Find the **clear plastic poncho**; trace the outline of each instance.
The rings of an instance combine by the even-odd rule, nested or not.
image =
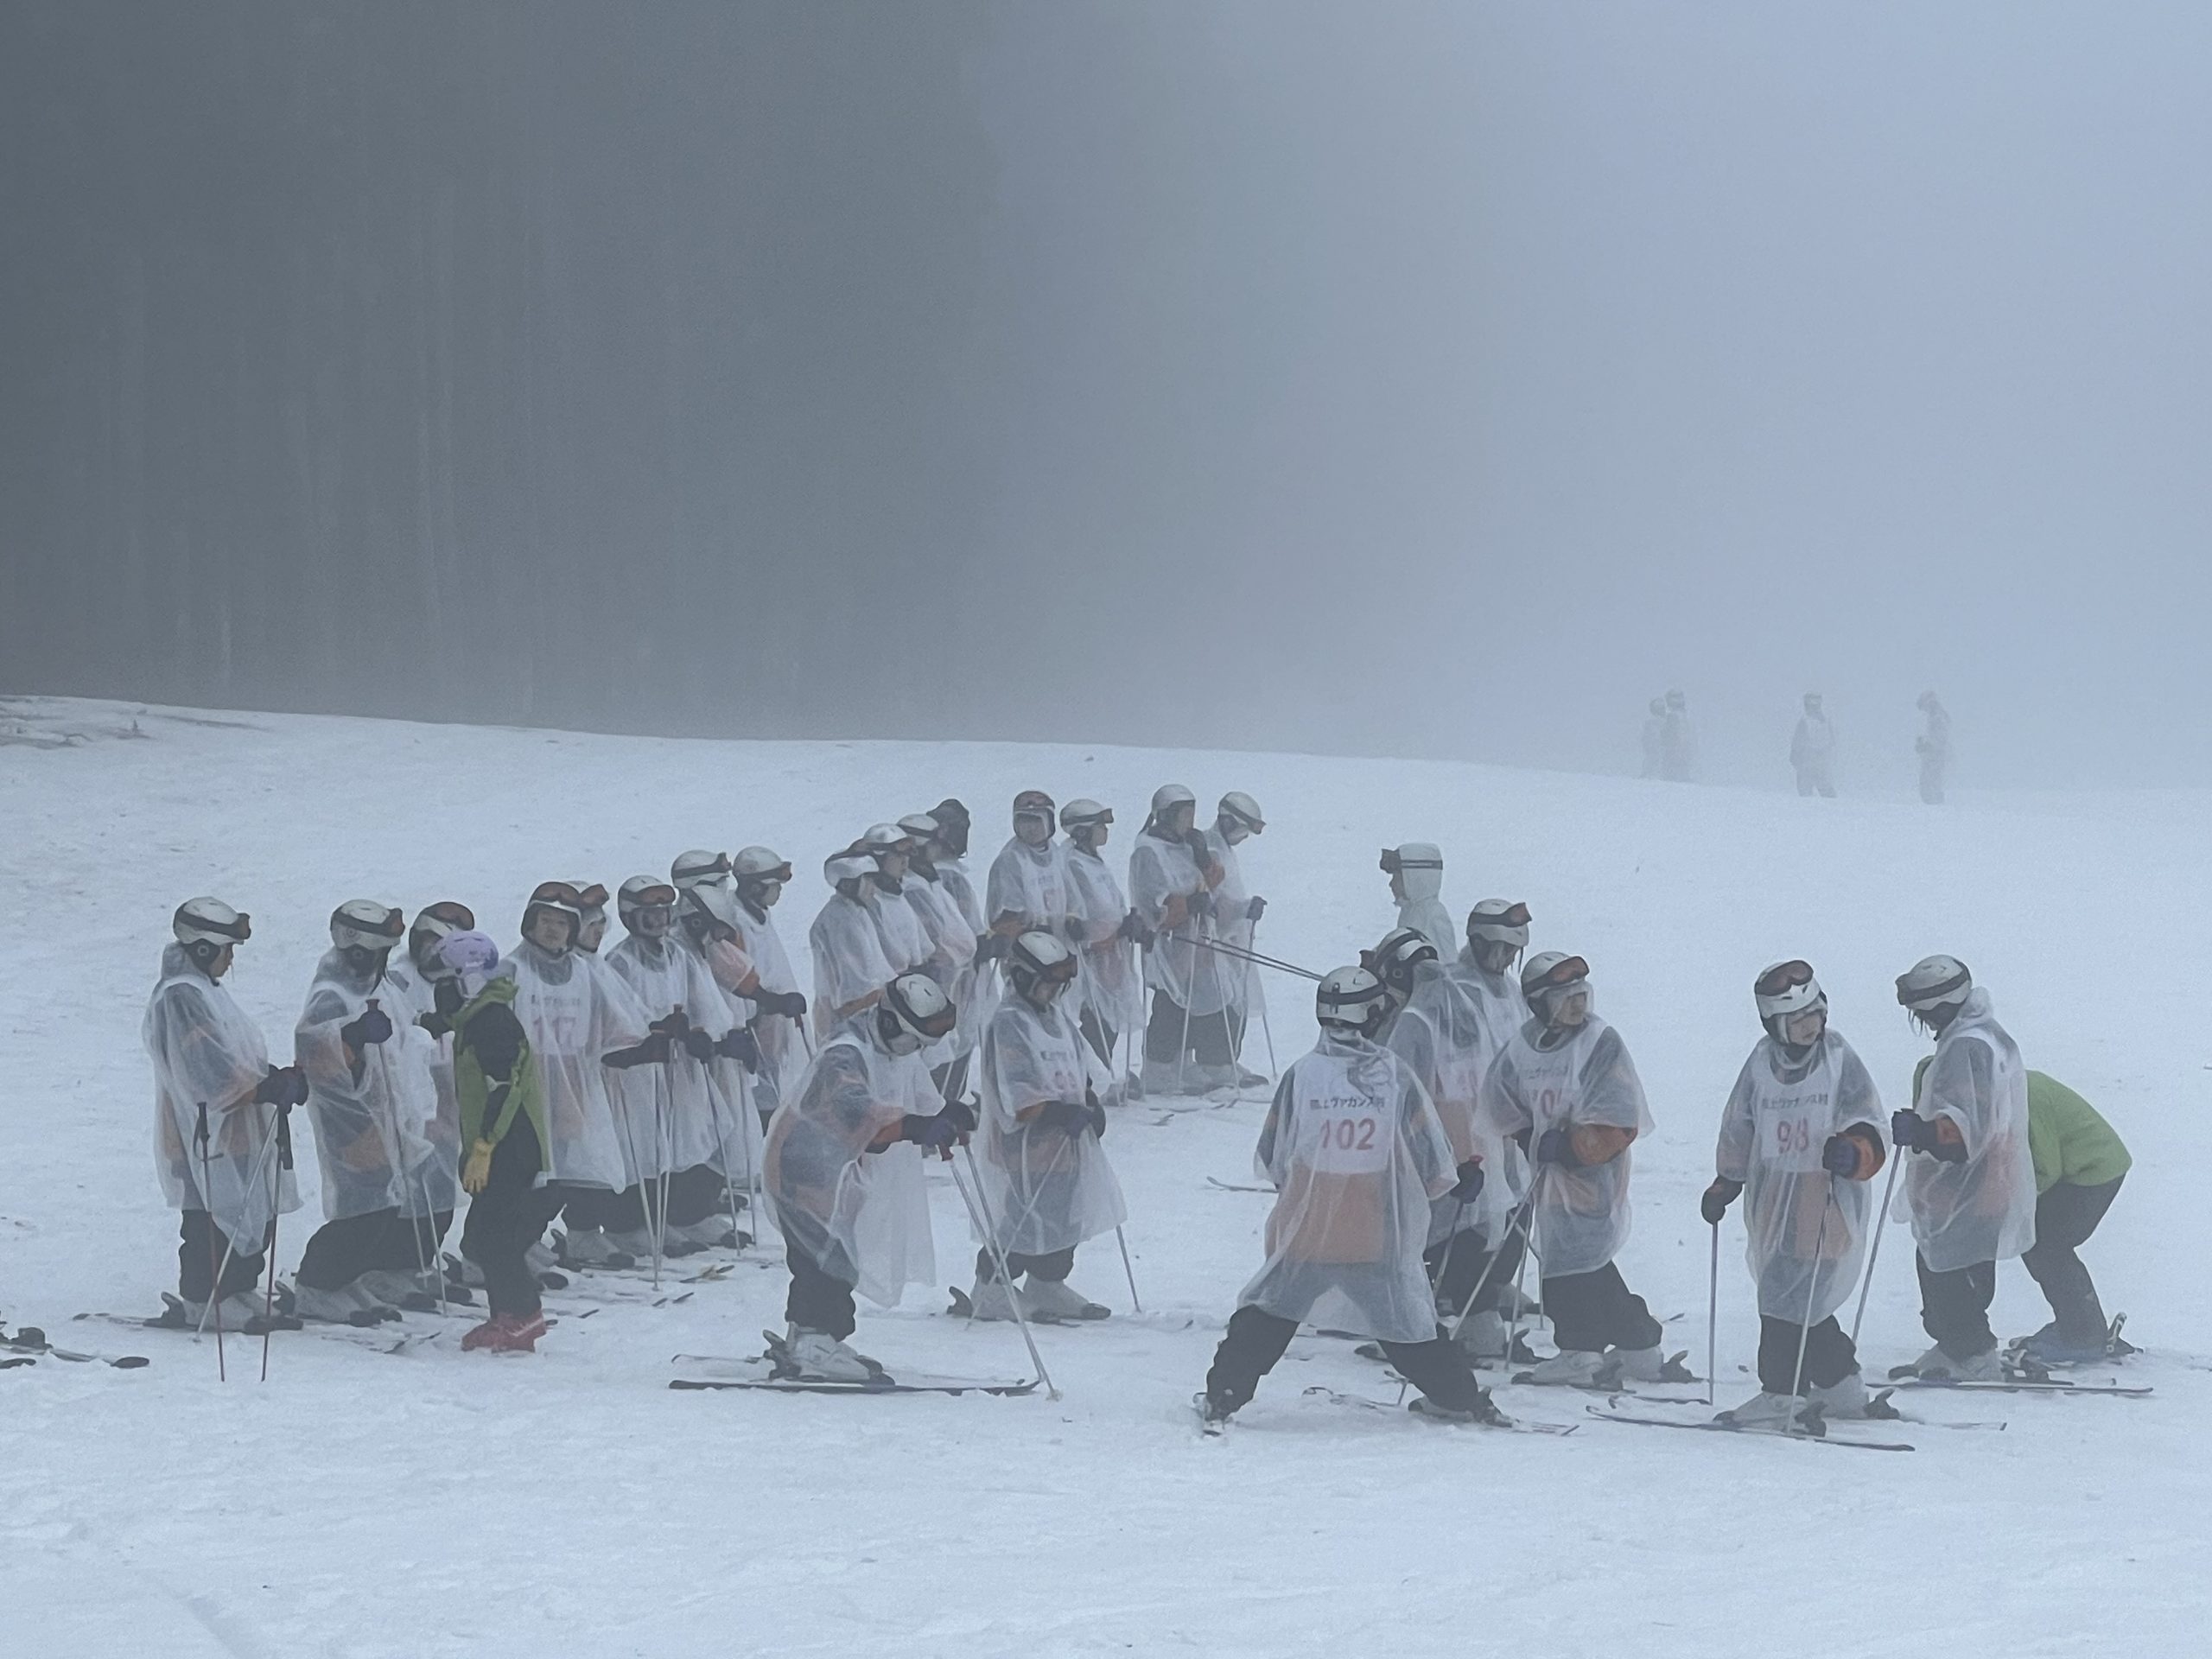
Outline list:
[[[1133,943],[1121,934],[1130,907],[1111,869],[1099,855],[1071,846],[1067,857],[1067,869],[1084,936],[1079,952],[1081,966],[1078,985],[1083,1001],[1106,1028],[1118,1034],[1135,1031],[1144,1024],[1142,983]]]
[[[1041,1255],[1072,1248],[1122,1224],[1128,1215],[1121,1190],[1098,1138],[1086,1127],[1076,1132],[1020,1120],[1020,1113],[1054,1101],[1083,1105],[1096,1062],[1063,1005],[1072,1005],[1077,993],[1070,987],[1049,1010],[1041,1011],[1018,993],[1006,996],[985,1034],[979,1061],[981,1105],[976,1165],[998,1249],[1009,1255]]]
[[[751,1002],[728,990],[734,1020],[750,1023],[762,1057],[762,1075],[753,1082],[761,1110],[772,1110],[794,1089],[808,1059],[804,1037],[798,1020],[779,1015],[760,1015]],[[800,987],[771,914],[757,915],[741,900],[734,906],[734,925],[739,935],[738,946],[757,973],[759,989],[779,993],[796,992]],[[716,1074],[724,1079],[725,1098],[739,1097],[729,1090],[728,1071],[743,1072],[735,1062],[722,1061]]]
[[[1009,914],[1019,917],[1024,930],[1036,929],[1065,938],[1068,918],[1077,913],[1071,892],[1064,843],[1056,840],[1042,847],[1032,847],[1017,838],[1009,840],[991,864],[988,875],[985,909],[993,925]]]
[[[1440,849],[1429,843],[1408,843],[1397,850],[1421,859],[1436,861],[1434,867],[1402,868],[1396,877],[1404,896],[1399,902],[1396,925],[1418,931],[1436,947],[1440,957],[1449,959],[1461,946],[1464,936],[1440,899],[1443,877]]]
[[[809,933],[815,988],[810,1011],[817,1037],[826,1037],[842,1021],[839,1012],[881,991],[896,976],[883,952],[880,931],[874,913],[874,899],[865,886],[858,898],[835,891],[817,916]]]
[[[2030,1142],[2025,1067],[2014,1041],[1996,1020],[1987,991],[1976,988],[1942,1034],[1917,1090],[1914,1110],[1926,1121],[1947,1116],[1958,1125],[1967,1154],[1964,1163],[1946,1162],[1920,1151],[1898,1153],[1906,1161],[1902,1195],[1922,1256],[1932,1271],[1943,1272],[2019,1255],[2034,1243],[2037,1192]]]
[[[877,927],[880,948],[894,978],[906,973],[925,971],[936,951],[927,927],[906,893],[903,877],[901,889],[894,893],[878,887],[869,895],[870,908]]]
[[[310,1085],[306,1111],[314,1126],[325,1219],[335,1221],[393,1209],[408,1217],[430,1216],[454,1209],[453,1182],[442,1167],[433,1139],[439,1103],[431,1069],[435,1046],[428,1033],[414,1024],[406,1001],[381,974],[365,979],[350,970],[341,952],[334,949],[322,956],[295,1033],[295,1057]],[[393,1025],[386,1042],[364,1046],[358,1076],[348,1063],[340,1028],[364,1014],[372,998]]]
[[[927,937],[931,954],[919,969],[944,988],[955,1004],[956,1013],[972,993],[975,974],[973,960],[978,937],[970,931],[954,896],[942,884],[916,872],[908,873],[902,893]],[[947,1064],[964,1051],[957,1023],[954,1030],[925,1049],[925,1062],[932,1068]]]
[[[1525,1162],[1516,1146],[1480,1124],[1478,1112],[1481,1086],[1495,1055],[1512,1030],[1469,980],[1488,977],[1425,963],[1417,967],[1413,993],[1388,1030],[1385,1045],[1404,1059],[1428,1091],[1452,1149],[1455,1165],[1478,1159],[1485,1171],[1484,1189],[1473,1203],[1464,1205],[1447,1196],[1434,1206],[1428,1243],[1434,1245],[1457,1232],[1480,1231],[1494,1246],[1503,1240],[1509,1212],[1526,1189]]]
[[[728,1096],[715,1060],[699,1061],[679,1043],[671,1044],[669,1060],[611,1072],[611,1096],[617,1112],[618,1129],[632,1183],[707,1165],[735,1179],[750,1180],[753,1130],[742,1096]],[[604,954],[605,965],[632,991],[650,1020],[661,1020],[680,1007],[691,1026],[718,1039],[735,1024],[731,1004],[700,955],[684,949],[672,938],[652,938],[630,933]]]
[[[1141,925],[1155,937],[1143,954],[1143,982],[1198,1017],[1220,1013],[1226,1005],[1230,987],[1226,958],[1193,941],[1211,938],[1216,927],[1212,918],[1186,919],[1174,934],[1161,930],[1166,902],[1175,895],[1190,896],[1204,887],[1204,878],[1192,852],[1185,843],[1141,832],[1130,855],[1129,901]]]
[[[205,1211],[242,1254],[257,1252],[275,1215],[300,1207],[295,1177],[276,1170],[276,1109],[251,1099],[270,1069],[263,1035],[223,987],[200,972],[181,944],[171,944],[162,952],[161,974],[142,1024],[142,1041],[155,1069],[156,1160],[165,1197],[174,1209]],[[200,1103],[207,1105],[210,1137],[204,1173],[194,1138]]]
[[[1478,1121],[1489,1133],[1508,1139],[1526,1130],[1531,1154],[1547,1130],[1590,1125],[1630,1129],[1641,1137],[1653,1128],[1641,1082],[1619,1034],[1593,1014],[1555,1049],[1537,1047],[1543,1027],[1532,1019],[1510,1038],[1484,1078]],[[1547,1279],[1593,1272],[1611,1262],[1630,1235],[1630,1189],[1633,1149],[1630,1146],[1604,1164],[1589,1166],[1539,1166],[1533,1170],[1533,1244]]]
[[[1857,1123],[1885,1129],[1881,1103],[1870,1075],[1845,1039],[1831,1029],[1803,1059],[1794,1065],[1770,1036],[1752,1049],[1726,1103],[1716,1151],[1716,1173],[1744,1184],[1746,1259],[1755,1281],[1761,1315],[1796,1324],[1816,1324],[1841,1307],[1859,1279],[1875,1202],[1868,1183],[1832,1176],[1821,1164],[1827,1138]]]
[[[437,1096],[437,1112],[429,1131],[438,1157],[432,1192],[439,1212],[450,1212],[458,1203],[460,1116],[454,1068],[454,1039],[450,1032],[435,1038],[422,1033],[431,1043],[431,1073]],[[385,1006],[396,1022],[414,1025],[420,1030],[419,1020],[435,1012],[435,982],[401,950],[386,966],[384,984],[390,998]]]
[[[958,1021],[951,1042],[954,1054],[969,1053],[977,1045],[996,1005],[997,976],[993,964],[972,963],[955,995]],[[963,858],[941,857],[932,863],[941,887],[975,938],[980,939],[988,931],[973,877]]]
[[[903,1141],[870,1153],[869,1145],[897,1131],[905,1115],[931,1112],[940,1104],[918,1052],[900,1057],[887,1053],[864,1027],[873,1012],[842,1025],[826,1042],[770,1123],[764,1156],[764,1199],[787,1246],[880,1306],[894,1306],[906,1285],[935,1283],[937,1275],[920,1148]]]
[[[1226,944],[1245,951],[1252,950],[1256,924],[1246,914],[1252,896],[1242,874],[1237,848],[1230,843],[1217,825],[1206,831],[1206,840],[1224,874],[1214,890],[1215,912],[1211,923],[1213,936]],[[1243,1018],[1257,990],[1256,966],[1226,955],[1214,956],[1214,971],[1219,976],[1225,1006],[1237,1017]]]
[[[536,1060],[550,1138],[550,1181],[620,1191],[631,1184],[611,1096],[608,1071],[601,1058],[609,1052],[636,1046],[647,1038],[648,1014],[621,978],[588,954],[573,950],[556,957],[525,938],[505,956],[491,977],[512,979],[517,987],[513,1007]]]
[[[1325,1030],[1312,1052],[1295,1059],[1277,1086],[1255,1152],[1255,1168],[1278,1192],[1263,1233],[1268,1260],[1240,1294],[1239,1303],[1281,1317],[1402,1343],[1427,1341],[1438,1332],[1435,1301],[1422,1257],[1433,1204],[1457,1179],[1449,1142],[1424,1089],[1402,1060],[1384,1047]]]

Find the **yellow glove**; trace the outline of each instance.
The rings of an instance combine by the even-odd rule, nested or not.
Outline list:
[[[488,1183],[494,1147],[493,1142],[480,1138],[474,1142],[461,1175],[461,1187],[471,1196],[480,1194]]]

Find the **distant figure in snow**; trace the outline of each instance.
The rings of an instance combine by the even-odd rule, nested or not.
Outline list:
[[[1133,1033],[1144,1019],[1143,984],[1134,942],[1139,931],[1120,883],[1102,856],[1115,817],[1110,809],[1096,801],[1080,798],[1062,806],[1060,821],[1067,838],[1066,861],[1071,890],[1082,915],[1078,1016],[1080,1031],[1110,1076],[1117,1071],[1119,1046],[1124,1035]],[[1131,1069],[1127,1075],[1114,1076],[1105,1098],[1109,1105],[1142,1096],[1142,1085]]]
[[[1220,798],[1215,825],[1205,833],[1212,856],[1224,875],[1214,893],[1216,936],[1233,950],[1251,950],[1257,922],[1266,909],[1266,899],[1251,894],[1243,875],[1237,848],[1265,830],[1263,816],[1253,796],[1233,790]],[[1254,966],[1222,955],[1214,964],[1220,974],[1237,1087],[1264,1084],[1270,1080],[1242,1064],[1241,1053],[1249,1017],[1251,999],[1262,993]]]
[[[1915,744],[1919,761],[1919,791],[1923,803],[1940,805],[1944,800],[1944,779],[1951,753],[1950,718],[1933,690],[1923,693],[1916,703],[1924,718],[1923,728]]]
[[[1459,948],[1459,931],[1440,897],[1444,863],[1440,848],[1433,843],[1412,842],[1382,850],[1378,867],[1389,876],[1389,894],[1398,906],[1397,926],[1415,931],[1436,947],[1440,957]]]
[[[1147,1096],[1234,1086],[1236,1074],[1227,1018],[1222,958],[1207,946],[1217,930],[1213,893],[1226,877],[1205,833],[1195,827],[1195,796],[1186,786],[1169,783],[1154,791],[1148,818],[1137,836],[1129,859],[1128,894],[1143,955],[1144,982],[1153,993],[1140,1080]]]
[[[1832,727],[1823,709],[1821,694],[1809,691],[1802,698],[1802,711],[1793,734],[1789,758],[1796,774],[1797,791],[1801,797],[1817,795],[1829,799],[1835,797],[1833,766],[1834,739]]]
[[[1666,721],[1667,706],[1664,697],[1654,697],[1649,704],[1648,715],[1642,730],[1642,768],[1640,775],[1645,779],[1656,779],[1662,776],[1663,741]]]
[[[1661,776],[1668,781],[1695,782],[1698,772],[1695,736],[1687,709],[1686,694],[1680,689],[1670,690],[1666,696],[1661,736]]]

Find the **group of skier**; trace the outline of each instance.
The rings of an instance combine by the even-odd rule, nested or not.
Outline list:
[[[1677,782],[1695,782],[1699,775],[1698,746],[1684,691],[1676,689],[1651,700],[1642,731],[1642,777]],[[1836,795],[1835,766],[1836,737],[1821,692],[1807,691],[1802,699],[1801,714],[1792,731],[1789,757],[1799,796],[1833,798]],[[1951,757],[1950,716],[1933,690],[1923,693],[1916,703],[1923,722],[1915,742],[1920,798],[1929,804],[1942,804]]]
[[[544,1332],[542,1280],[743,1243],[752,1205],[779,1229],[791,1277],[781,1359],[805,1378],[867,1384],[882,1368],[851,1348],[858,1294],[885,1306],[935,1277],[925,1160],[950,1160],[979,1244],[966,1310],[981,1319],[1096,1320],[1108,1312],[1069,1286],[1079,1247],[1122,1225],[1127,1205],[1103,1143],[1116,1103],[1265,1082],[1241,1061],[1265,901],[1247,890],[1237,849],[1267,826],[1254,799],[1232,791],[1202,829],[1190,790],[1157,790],[1121,884],[1104,859],[1111,810],[1025,790],[979,893],[966,864],[971,821],[958,800],[870,828],[823,866],[832,893],[811,925],[812,1001],[798,990],[772,916],[792,869],[771,849],[680,855],[667,878],[632,876],[612,901],[626,937],[602,952],[610,895],[601,886],[550,880],[533,891],[504,956],[465,905],[341,904],[283,1068],[221,983],[251,920],[211,898],[181,906],[143,1028],[156,1073],[159,1167],[181,1220],[176,1321],[379,1320],[406,1306],[487,1299],[463,1348],[526,1352]],[[1658,1322],[1624,1278],[1634,1145],[1653,1122],[1623,1036],[1597,1014],[1583,957],[1528,949],[1528,906],[1487,899],[1452,925],[1436,845],[1410,842],[1382,854],[1401,922],[1353,965],[1319,976],[1317,1043],[1277,1078],[1255,1158],[1274,1197],[1262,1268],[1242,1293],[1198,1402],[1214,1425],[1243,1406],[1304,1321],[1372,1338],[1440,1417],[1493,1418],[1477,1366],[1527,1364],[1529,1381],[1599,1388],[1669,1376]],[[1893,1154],[1904,1163],[1930,1348],[1915,1370],[1967,1381],[1995,1374],[1994,1263],[2024,1252],[2056,1317],[2029,1346],[2055,1361],[2104,1351],[2104,1316],[2075,1251],[2117,1192],[2127,1154],[2086,1102],[2031,1072],[1961,963],[1931,957],[1898,979],[1897,999],[1937,1039],[1906,1108],[1889,1118],[1805,961],[1770,967],[1753,986],[1763,1032],[1726,1103],[1704,1217],[1716,1227],[1740,1197],[1762,1320],[1758,1395],[1725,1415],[1748,1427],[1865,1412],[1869,1398],[1838,1311],[1858,1281],[1878,1215],[1871,1184]],[[289,1113],[303,1106],[316,1141],[325,1211],[283,1308],[260,1283],[279,1215],[296,1208]],[[1529,1256],[1558,1352],[1540,1361],[1519,1338]],[[466,1193],[457,1280],[442,1248]]]

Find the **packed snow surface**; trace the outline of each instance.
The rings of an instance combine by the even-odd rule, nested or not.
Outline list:
[[[2202,1653],[2208,1576],[2211,1100],[2201,1013],[2211,958],[2203,794],[1833,801],[1454,765],[1077,747],[674,741],[20,701],[0,742],[0,1069],[10,1103],[0,1182],[0,1314],[79,1348],[152,1357],[141,1371],[46,1362],[0,1375],[0,1611],[10,1652],[257,1655],[846,1655],[1622,1653],[1757,1656]],[[958,794],[976,810],[978,869],[1003,840],[1007,802],[1030,785],[1113,804],[1121,859],[1156,784],[1255,794],[1269,823],[1243,862],[1268,909],[1260,948],[1320,969],[1350,960],[1393,919],[1376,849],[1415,837],[1441,843],[1454,912],[1491,893],[1529,899],[1536,948],[1580,950],[1643,1073],[1658,1128],[1636,1155],[1637,1223],[1621,1266],[1703,1370],[1707,1232],[1697,1212],[1723,1099],[1757,1033],[1748,982],[1770,959],[1806,954],[1891,1105],[1926,1046],[1893,1004],[1892,976],[1938,949],[1967,960],[2027,1055],[2107,1112],[2138,1163],[2086,1258],[2147,1353],[2121,1368],[2152,1400],[1901,1395],[1916,1414],[1998,1430],[1896,1425],[1917,1452],[1890,1456],[1587,1422],[1585,1395],[1503,1388],[1510,1412],[1583,1427],[1570,1439],[1446,1429],[1303,1394],[1318,1384],[1394,1402],[1397,1389],[1341,1341],[1304,1336],[1221,1443],[1197,1437],[1189,1402],[1258,1249],[1267,1198],[1208,1185],[1247,1180],[1262,1104],[1119,1111],[1106,1143],[1128,1192],[1141,1319],[1109,1240],[1085,1248],[1073,1282],[1118,1311],[1107,1325],[1039,1333],[1062,1398],[830,1398],[668,1392],[675,1354],[749,1355],[781,1318],[785,1275],[766,1250],[676,1306],[650,1306],[637,1281],[578,1280],[535,1358],[461,1355],[457,1321],[399,1356],[316,1331],[276,1337],[264,1385],[257,1344],[232,1339],[226,1387],[212,1343],[71,1316],[153,1311],[175,1279],[175,1230],[151,1167],[149,1078],[137,1033],[174,906],[204,891],[253,915],[231,985],[283,1056],[338,901],[464,899],[505,940],[537,881],[661,873],[682,849],[770,843],[798,867],[779,918],[796,958],[822,891],[820,859],[868,824]],[[1026,1374],[1013,1328],[963,1325],[926,1295],[888,1313],[863,1305],[856,1344],[892,1365],[981,1376]],[[1889,1230],[1861,1344],[1870,1376],[1922,1350],[1909,1235]],[[1720,1401],[1749,1395],[1757,1324],[1733,1215],[1721,1254]],[[1307,987],[1270,976],[1273,1043],[1285,1059],[1312,1040]],[[941,1272],[964,1286],[970,1249],[957,1195],[941,1174],[933,1193]],[[2002,1268],[1997,1324],[2018,1335],[2048,1317],[2023,1268]],[[305,1156],[306,1209],[287,1219],[279,1254],[288,1273],[319,1214]]]

